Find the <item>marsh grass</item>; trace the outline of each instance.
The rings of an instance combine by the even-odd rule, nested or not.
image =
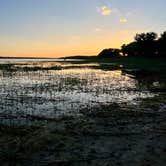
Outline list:
[[[164,58],[158,57],[160,58],[150,57],[118,57],[104,58],[100,58],[96,57],[90,58],[82,57],[82,61],[64,61],[60,64],[64,64],[65,66],[54,65],[47,67],[43,67],[36,65],[34,65],[34,67],[25,66],[28,65],[24,63],[16,64],[12,63],[0,64],[0,70],[9,70],[7,71],[16,70],[34,71],[41,70],[54,70],[80,68],[89,67],[91,66],[80,66],[83,64],[100,64],[97,66],[92,66],[92,68],[108,70],[125,69],[135,69],[151,71],[156,72],[154,71],[161,72],[166,72],[166,59]],[[72,66],[66,66],[66,64],[70,64],[69,63],[74,65]]]
[[[109,164],[118,160],[125,161],[121,157],[124,153],[132,155],[134,150],[137,154],[145,154],[140,152],[140,145],[145,148],[144,142],[148,139],[150,139],[147,146],[156,147],[157,142],[164,146],[164,141],[158,137],[164,138],[165,131],[165,127],[163,123],[165,119],[165,115],[161,113],[165,112],[165,92],[161,92],[165,87],[165,76],[158,75],[158,73],[165,72],[165,62],[158,62],[152,59],[144,59],[131,58],[127,59],[119,58],[113,58],[109,60],[101,59],[95,59],[95,62],[99,63],[99,65],[91,67],[95,69],[108,70],[114,70],[120,68],[131,69],[130,71],[126,70],[126,74],[132,74],[139,81],[141,86],[149,84],[149,89],[153,90],[161,88],[158,95],[150,98],[140,99],[138,105],[133,105],[123,102],[119,104],[115,102],[109,103],[101,103],[97,106],[91,104],[89,107],[83,108],[79,107],[80,114],[78,115],[72,114],[72,116],[63,116],[56,118],[54,116],[48,117],[37,115],[32,112],[32,114],[25,115],[16,114],[15,118],[20,115],[32,122],[31,125],[21,125],[18,120],[18,124],[14,123],[6,124],[0,124],[0,163],[8,165],[17,165],[23,166],[24,164],[31,165],[31,162],[35,161],[39,165],[74,165],[72,164],[79,165],[89,161],[84,165],[91,165],[95,166],[99,160],[103,164],[104,159],[110,159]],[[60,79],[59,87],[55,87],[50,84],[50,82],[43,85],[28,86],[28,88],[22,87],[17,85],[16,93],[13,93],[13,86],[11,93],[6,98],[9,102],[5,107],[2,102],[1,107],[8,111],[11,108],[17,111],[19,107],[18,103],[24,104],[28,103],[25,107],[33,106],[32,102],[40,104],[50,101],[61,101],[55,99],[56,96],[52,93],[58,89],[65,91],[69,89],[70,90],[77,85],[87,85],[87,81],[81,77],[81,79],[74,77],[67,77]],[[5,64],[0,66],[0,70],[11,71],[39,71],[43,74],[43,70],[58,70],[62,68],[52,67],[45,68],[41,67],[21,67],[15,68],[13,65]],[[52,99],[51,100],[37,96],[33,97],[24,95],[22,91],[28,89],[31,92],[35,91],[36,94],[41,94],[48,91],[47,97]],[[151,84],[157,80],[157,87],[151,87]],[[103,86],[97,86],[99,93]],[[92,63],[94,60],[90,60],[85,63]],[[146,81],[149,74],[150,76],[150,80]],[[152,76],[154,70],[155,76],[153,79]],[[44,125],[39,123],[45,121]],[[106,93],[108,92],[103,90],[102,93]],[[160,87],[160,82],[164,84]],[[8,92],[8,89],[4,89],[4,91]],[[54,75],[55,78],[60,76]],[[5,119],[10,116],[6,115]],[[162,157],[164,152],[161,151]],[[95,79],[91,81],[93,84]],[[77,105],[73,105],[73,109]],[[18,94],[18,89],[21,90]],[[137,159],[137,156],[132,157]],[[127,88],[125,92],[129,91]],[[63,88],[67,85],[66,89]],[[62,86],[63,82],[65,86]],[[20,96],[17,98],[14,96]],[[36,121],[38,123],[32,123]]]
[[[13,64],[0,64],[0,70],[4,70],[11,71],[13,66]]]
[[[15,165],[19,164],[21,165],[27,163],[29,159],[33,160],[32,159],[31,157],[37,153],[39,153],[42,151],[47,151],[50,145],[51,146],[52,146],[55,151],[54,150],[55,155],[58,155],[60,149],[61,152],[64,148],[70,147],[73,141],[74,141],[71,136],[67,135],[66,131],[49,128],[45,128],[45,127],[41,128],[22,126],[14,126],[0,125],[1,126],[0,131],[1,136],[0,139],[0,162],[4,164]]]
[[[14,126],[0,125],[0,131],[1,135],[0,142],[1,147],[0,150],[0,161],[3,162],[10,164],[15,163],[21,163],[28,160],[28,159],[32,154],[41,150],[47,145],[55,140],[56,137],[47,131],[46,132],[45,128],[41,128],[33,126],[29,127],[25,126]]]
[[[127,106],[124,102],[124,105],[120,105],[113,103],[110,105],[102,105],[98,107],[91,109],[81,110],[84,116],[71,118],[67,116],[61,119],[57,120],[46,120],[48,121],[47,125],[39,127],[34,126],[0,125],[0,135],[1,133],[0,142],[0,159],[1,163],[20,165],[34,161],[38,161],[38,165],[47,164],[66,164],[81,163],[87,161],[93,161],[106,159],[108,157],[108,153],[99,153],[97,149],[99,148],[97,141],[100,138],[102,138],[101,142],[108,139],[115,139],[132,137],[133,139],[137,137],[139,138],[139,135],[149,134],[154,131],[161,134],[165,133],[165,128],[158,126],[160,128],[158,130],[153,128],[148,129],[148,131],[145,130],[148,125],[155,123],[160,123],[161,119],[161,115],[156,112],[157,107],[153,109],[153,105],[150,113],[147,109],[149,107],[150,99],[146,99],[142,101],[141,108],[133,110],[133,107]],[[153,100],[157,102],[154,104],[160,103],[161,97],[164,102],[164,96],[160,96]],[[48,158],[50,154],[53,157],[46,159],[41,159],[39,156],[44,153]],[[160,107],[158,104],[158,110]],[[131,127],[131,131],[129,130]]]
[[[0,70],[5,71],[11,72],[22,71],[26,71],[24,72],[29,71],[37,71],[52,70],[60,70],[63,69],[59,66],[42,67],[38,66],[32,66],[34,67],[27,66],[23,66],[26,64],[0,64]]]
[[[26,145],[27,137],[32,134],[33,134],[34,130],[33,128],[28,128],[30,127],[24,126],[20,127],[12,125],[12,126],[0,124],[0,132],[1,136],[0,141],[0,161],[4,163],[11,164],[18,164],[22,162],[28,157],[28,153],[27,148],[28,146],[30,147],[31,145]]]
[[[87,60],[85,56],[84,61],[74,62],[73,63],[73,64],[84,63],[94,63],[105,64],[109,64],[113,66],[119,66],[120,68],[127,69],[136,69],[152,71],[158,71],[166,72],[166,58],[144,57],[120,57],[102,58],[95,57],[93,58],[87,58]]]
[[[27,71],[36,71],[49,70],[59,70],[63,69],[59,66],[43,67],[39,67],[35,66],[37,67],[23,67],[21,68],[17,67],[16,70]]]

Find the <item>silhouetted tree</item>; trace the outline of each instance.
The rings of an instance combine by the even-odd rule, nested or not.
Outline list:
[[[165,56],[166,58],[166,30],[165,33],[164,31],[158,39],[158,37],[157,33],[153,32],[144,33],[136,34],[135,38],[134,36],[135,41],[131,42],[132,43],[122,45],[121,50],[117,49],[111,49],[113,48],[108,49],[104,49],[100,54],[99,52],[99,57],[107,58],[115,56],[120,56],[120,55],[122,52],[124,56],[145,56],[143,57],[151,56],[156,57]]]
[[[108,48],[110,49],[105,49],[100,52],[98,56],[102,58],[108,58],[118,56],[120,55],[120,49]]]
[[[144,42],[142,43],[147,42],[154,42],[157,38],[158,35],[154,32],[148,32],[150,33],[146,33],[136,34],[135,38],[136,42]]]
[[[130,43],[127,45],[123,45],[122,47],[122,51],[124,55],[133,56],[154,56],[156,54],[157,46],[156,40],[157,38],[157,34],[153,32],[148,32],[150,33],[146,33],[136,34],[135,38],[134,36],[135,41],[131,43]]]
[[[166,31],[162,33],[158,41],[158,54],[161,56],[165,56],[166,58]]]
[[[160,39],[159,37],[159,41],[163,41],[166,42],[166,31],[162,33]]]
[[[124,56],[138,56],[140,51],[140,45],[137,44],[137,42],[134,42],[130,43],[126,45],[122,45],[121,52],[122,52]]]

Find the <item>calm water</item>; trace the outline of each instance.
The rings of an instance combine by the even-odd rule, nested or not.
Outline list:
[[[16,59],[4,58],[0,58],[0,63],[18,63],[23,62],[21,63],[35,62],[57,62],[72,61],[83,61],[79,59]]]
[[[125,103],[133,105],[137,104],[140,100],[144,98],[153,97],[155,94],[149,92],[147,86],[141,87],[139,81],[134,78],[127,75],[122,74],[121,70],[114,70],[112,71],[100,69],[100,64],[75,64],[59,62],[46,62],[34,61],[36,62],[21,61],[14,65],[13,68],[22,68],[27,67],[33,70],[16,70],[10,71],[4,70],[0,70],[0,111],[1,117],[15,117],[19,118],[29,116],[36,116],[50,118],[54,118],[58,116],[64,115],[79,114],[80,109],[90,109],[97,106],[103,105],[108,105],[112,103]],[[46,70],[45,67],[51,67],[56,66],[61,67],[56,70]],[[34,70],[32,69],[37,66],[38,67],[43,67],[43,70]],[[1,62],[5,63],[4,61]]]

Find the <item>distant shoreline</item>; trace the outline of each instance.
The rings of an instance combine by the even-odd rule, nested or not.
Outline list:
[[[49,58],[45,57],[0,57],[0,59],[60,59],[58,58],[53,58],[47,57]]]
[[[58,58],[54,57],[6,57],[0,56],[0,59],[84,59],[95,58],[98,56],[88,56],[84,55],[86,56],[75,56],[61,57],[56,57]]]

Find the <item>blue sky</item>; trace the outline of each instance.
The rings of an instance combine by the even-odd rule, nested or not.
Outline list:
[[[0,56],[39,56],[54,57],[76,55],[96,55],[101,49],[109,47],[120,47],[123,43],[127,43],[133,40],[133,36],[137,33],[150,31],[154,31],[160,33],[166,30],[166,13],[165,8],[166,4],[166,0],[154,0],[156,1],[148,0],[107,0],[0,0]]]

